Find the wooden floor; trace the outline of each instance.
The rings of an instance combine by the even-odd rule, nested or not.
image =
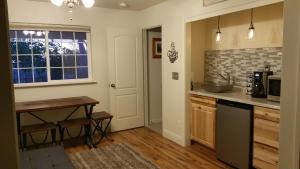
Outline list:
[[[213,151],[200,145],[195,143],[188,147],[182,147],[175,143],[163,137],[159,134],[146,128],[138,128],[135,129],[113,133],[111,134],[111,138],[115,141],[106,141],[102,142],[97,146],[105,146],[111,144],[124,143],[132,147],[136,151],[140,153],[146,158],[150,160],[154,163],[158,165],[162,169],[224,169],[231,168],[217,160]],[[65,152],[70,153],[84,151],[89,151],[88,147],[84,145],[80,146],[76,146],[67,148],[65,148]]]

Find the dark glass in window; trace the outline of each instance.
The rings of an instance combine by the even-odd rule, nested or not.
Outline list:
[[[45,44],[45,40],[43,39],[34,39],[33,38],[32,43],[33,54],[44,54],[46,49]]]
[[[77,55],[76,58],[76,62],[77,66],[87,66],[88,65],[87,60],[87,55]]]
[[[86,42],[86,33],[84,32],[75,32],[75,41],[78,42]]]
[[[18,41],[30,41],[31,40],[31,36],[30,31],[26,30],[22,31],[24,30],[20,30],[16,31],[17,33],[17,37]]]
[[[40,30],[36,30],[34,34],[32,35],[32,39],[45,39],[45,31]]]
[[[65,40],[74,40],[74,33],[72,32],[62,32],[62,39]]]
[[[17,56],[12,56],[12,66],[13,68],[17,68],[18,67]]]
[[[63,79],[62,68],[51,68],[51,80],[62,80]]]
[[[76,54],[87,54],[87,44],[85,43],[77,43],[76,46]]]
[[[13,69],[13,80],[14,84],[20,83],[18,81],[18,69]]]
[[[10,40],[11,39],[15,39],[16,38],[15,31],[9,31]]]
[[[12,41],[10,42],[11,54],[16,54],[17,49],[16,42]]]
[[[76,75],[75,68],[64,68],[64,79],[76,79]]]
[[[18,44],[18,54],[31,54],[31,42],[18,42],[17,46]]]
[[[62,56],[60,55],[51,55],[50,58],[50,66],[53,67],[62,67]]]
[[[33,78],[32,69],[19,69],[20,81],[20,83],[33,83]]]
[[[86,67],[82,67],[84,68],[77,68],[77,79],[81,79],[88,78],[88,68]]]
[[[46,67],[46,56],[44,55],[35,55],[33,59],[35,60],[33,60],[34,62],[34,67]]]
[[[74,67],[75,65],[75,56],[73,55],[65,55],[67,56],[63,56],[63,59],[64,67]]]
[[[34,76],[35,82],[47,82],[47,69],[45,68],[36,68],[38,69],[34,69]]]
[[[56,31],[51,31],[48,33],[48,37],[49,41],[53,40],[57,39],[55,40],[60,40],[61,38],[60,32]]]
[[[32,67],[32,56],[30,55],[24,55],[22,56],[18,56],[19,62],[19,67],[21,68],[25,68]]]

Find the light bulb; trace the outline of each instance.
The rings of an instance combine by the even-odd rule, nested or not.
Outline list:
[[[216,34],[216,42],[220,42],[221,40],[221,32],[219,30]]]
[[[96,0],[82,0],[83,5],[87,8],[90,8],[94,5],[95,1]]]
[[[64,0],[51,0],[51,2],[55,5],[60,7],[61,6],[62,6]]]
[[[255,31],[254,27],[250,27],[249,30],[248,35],[248,39],[253,39],[253,38],[255,35]]]

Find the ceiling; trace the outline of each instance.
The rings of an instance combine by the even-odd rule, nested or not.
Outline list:
[[[165,1],[167,0],[94,0],[96,1],[95,6],[99,7],[117,9],[134,10],[142,10],[150,7]],[[120,7],[120,3],[122,3],[123,2],[127,4],[127,7]],[[49,2],[51,1],[49,0],[33,0],[31,1]]]

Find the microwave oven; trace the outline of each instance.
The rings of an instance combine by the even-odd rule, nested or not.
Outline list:
[[[281,85],[281,77],[278,75],[271,75],[273,76],[268,76],[268,81],[267,98],[268,100],[273,101],[280,102]]]

